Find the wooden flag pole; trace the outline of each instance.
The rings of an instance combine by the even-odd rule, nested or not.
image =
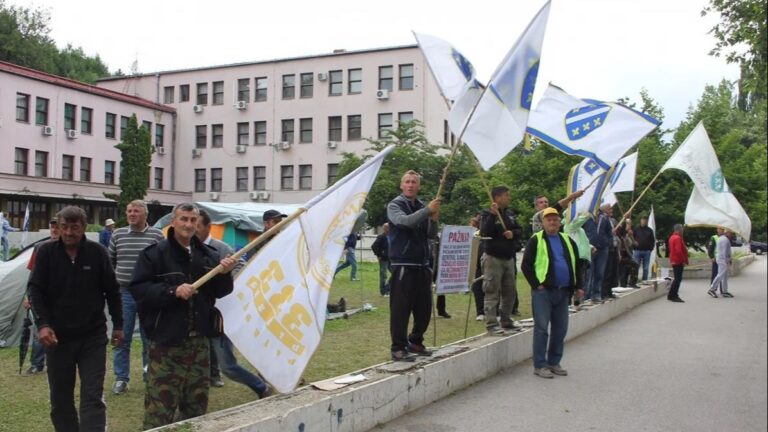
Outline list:
[[[628,210],[624,217],[626,217],[626,214],[631,214],[632,210],[634,209],[636,205],[639,201],[649,189],[651,186],[660,175],[663,171],[660,170],[652,179],[646,187],[641,193],[634,201]]]

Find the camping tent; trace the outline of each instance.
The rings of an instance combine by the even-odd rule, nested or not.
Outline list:
[[[26,291],[29,272],[26,268],[32,253],[32,247],[28,247],[7,262],[0,262],[0,348],[18,345],[26,310],[21,306]]]

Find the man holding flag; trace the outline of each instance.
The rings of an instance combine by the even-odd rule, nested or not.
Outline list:
[[[3,261],[8,261],[9,245],[8,238],[7,236],[8,232],[14,232],[19,231],[19,229],[11,226],[5,218],[2,212],[0,212],[0,243],[2,247],[2,255]]]

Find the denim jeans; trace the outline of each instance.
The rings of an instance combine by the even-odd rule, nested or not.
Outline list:
[[[379,289],[381,295],[389,294],[390,288],[390,284],[388,280],[389,264],[389,260],[379,260]]]
[[[44,369],[45,365],[45,347],[39,342],[37,334],[37,328],[33,326],[32,333],[31,356],[31,366],[39,370]]]
[[[137,313],[137,305],[131,293],[127,291],[121,291],[123,319],[124,323],[123,329],[124,335],[124,340],[118,347],[114,348],[113,363],[113,367],[117,380],[129,381],[130,377],[130,353]],[[142,343],[142,365],[146,371],[148,363],[148,354],[147,350],[149,342],[147,340],[142,327],[139,327]]]
[[[257,376],[238,364],[237,360],[234,354],[234,348],[230,339],[224,334],[219,337],[209,339],[211,344],[215,352],[215,355],[222,373],[231,380],[244,385],[248,387],[260,396],[266,391],[267,387],[265,383]]]
[[[559,365],[563,355],[565,338],[568,326],[568,307],[571,295],[570,291],[566,289],[532,289],[532,308],[534,324],[533,343],[533,360],[535,368]]]
[[[592,258],[592,265],[590,269],[590,279],[589,288],[586,294],[586,299],[601,300],[601,292],[604,275],[608,259],[609,249],[608,247],[604,248],[598,248]]]
[[[642,265],[642,281],[648,280],[648,274],[649,270],[650,258],[652,251],[634,250],[634,259],[638,264]]]
[[[350,247],[346,249],[346,253],[345,262],[338,266],[335,271],[334,276],[339,272],[347,267],[351,266],[351,279],[354,280],[356,279],[357,265],[355,254],[355,249]]]

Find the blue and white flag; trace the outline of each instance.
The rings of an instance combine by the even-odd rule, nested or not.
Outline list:
[[[584,194],[580,197],[574,200],[566,210],[565,215],[567,221],[573,221],[580,213],[588,213],[595,214],[600,207],[603,193],[608,183],[607,179],[615,172],[612,169],[608,171],[602,169],[594,160],[589,159],[585,159],[570,170],[567,187],[568,195],[580,190],[584,190]]]
[[[438,85],[443,96],[450,101],[454,101],[462,94],[467,83],[475,79],[475,69],[466,57],[449,43],[437,37],[413,32],[419,46]]]
[[[636,176],[638,152],[634,152],[620,160],[616,165],[604,192],[602,202],[604,204],[616,204],[618,201],[614,193],[619,192],[626,192],[633,191]]]
[[[449,117],[449,125],[453,133],[461,138],[473,152],[484,169],[489,169],[497,163],[521,142],[524,137],[539,68],[543,41],[551,2],[547,2],[536,15],[493,74],[487,88],[483,90],[479,83],[473,83],[456,102]],[[468,106],[472,107],[470,116],[465,115]]]
[[[605,102],[588,99],[580,99],[572,96],[554,85],[550,84],[536,108],[531,114],[528,124],[528,132],[532,135],[568,154],[582,156],[595,161],[600,167],[607,171],[612,166],[634,145],[658,126],[662,122],[650,116],[614,102]]]
[[[29,235],[30,215],[29,203],[27,201],[22,231],[23,230],[21,244],[22,250],[27,244]]]

